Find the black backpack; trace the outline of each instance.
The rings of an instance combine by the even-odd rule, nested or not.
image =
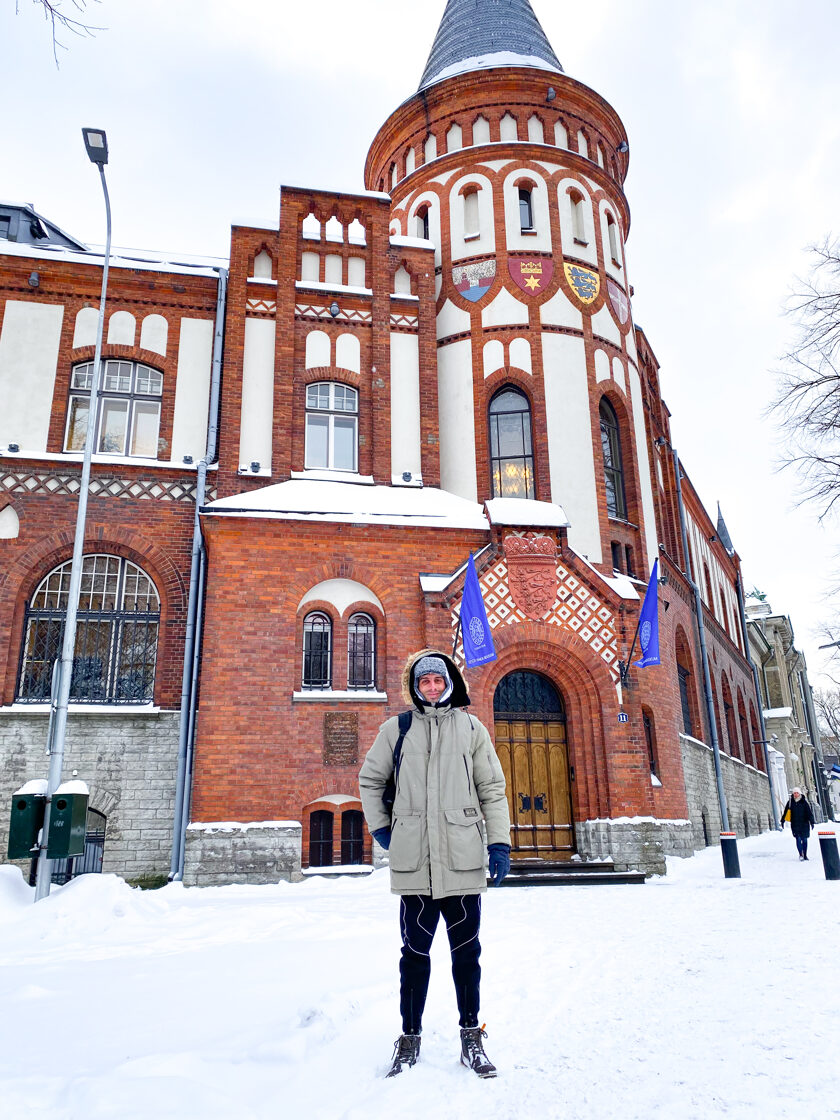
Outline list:
[[[412,721],[412,711],[408,710],[399,714],[398,719],[399,735],[393,751],[393,768],[392,773],[383,790],[382,799],[385,809],[390,818],[393,813],[393,809],[396,793],[396,789],[400,766],[403,742]]]

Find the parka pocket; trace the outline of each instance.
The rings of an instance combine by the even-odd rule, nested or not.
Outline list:
[[[396,815],[392,826],[391,842],[389,848],[389,865],[392,871],[411,872],[419,869],[422,861],[423,850],[422,841],[422,827],[423,821],[420,813]]]
[[[463,809],[455,809],[445,810],[447,842],[448,846],[448,867],[454,871],[470,871],[482,868],[484,864],[484,845],[480,825],[480,817],[475,809],[470,808],[468,813]]]

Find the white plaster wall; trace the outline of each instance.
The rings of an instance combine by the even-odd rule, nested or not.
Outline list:
[[[473,404],[472,365],[472,344],[468,338],[440,348],[438,352],[438,378],[441,485],[443,489],[472,501],[477,500],[475,434]]]
[[[513,162],[511,159],[501,159],[499,160],[485,160],[478,166],[487,168],[496,173]]]
[[[419,340],[416,334],[390,332],[391,399],[391,464],[392,476],[398,478],[408,470],[415,478],[421,476],[420,397],[419,382]]]
[[[544,180],[531,170],[515,169],[505,178],[504,189],[506,241],[508,250],[550,251],[552,247],[547,188]],[[526,177],[536,183],[532,191],[532,214],[535,232],[525,234],[521,232],[518,189],[513,184],[521,177]]]
[[[395,272],[393,286],[393,294],[411,294],[411,278],[409,273],[404,267],[400,266]]]
[[[188,453],[197,462],[206,452],[214,328],[213,320],[182,318],[180,326],[176,391],[170,459],[178,462]]]
[[[601,382],[610,379],[610,365],[609,358],[604,350],[598,349],[595,353],[595,366],[596,382]]]
[[[533,143],[543,144],[545,142],[543,124],[539,117],[532,115],[527,121],[528,140]]]
[[[162,315],[153,314],[144,317],[141,324],[140,347],[161,355],[166,356],[168,337],[168,322]]]
[[[406,176],[407,176],[413,173],[416,167],[416,158],[414,149],[410,148],[406,155],[405,168],[406,166]]]
[[[554,295],[540,306],[540,320],[543,325],[556,325],[582,329],[583,321],[582,312],[572,302],[562,289],[558,289]],[[562,262],[558,262],[557,267],[562,267]]]
[[[472,131],[473,145],[477,145],[490,143],[490,132],[489,121],[481,115],[473,123]]]
[[[500,135],[501,141],[514,141],[518,140],[518,127],[516,119],[512,114],[507,113],[501,118],[500,125]]]
[[[493,326],[501,326],[513,324],[527,324],[529,320],[529,310],[526,304],[515,298],[506,288],[502,288],[494,299],[482,311],[482,326],[485,328]]]
[[[584,341],[579,338],[544,332],[542,339],[547,430],[552,500],[563,506],[571,525],[568,531],[569,542],[576,551],[595,563],[601,562],[602,558],[591,428],[590,407]]]
[[[504,347],[502,342],[497,339],[493,339],[485,343],[483,350],[483,366],[485,379],[497,370],[503,368],[505,363]]]
[[[492,187],[489,180],[484,175],[470,174],[461,176],[454,182],[449,194],[450,235],[451,239],[451,260],[456,262],[464,257],[495,252],[495,237]],[[472,236],[465,241],[465,232],[464,223],[464,197],[458,193],[464,184],[475,184],[479,187],[478,194],[479,237]]]
[[[88,346],[95,346],[98,321],[98,309],[92,307],[80,308],[77,313],[74,326],[73,348]]]
[[[14,508],[9,505],[0,510],[0,539],[13,539],[18,537],[19,533],[19,518]]]
[[[126,311],[116,311],[110,317],[108,323],[107,340],[108,344],[134,346],[136,333],[136,321],[134,316]]]
[[[622,392],[626,393],[626,383],[624,366],[622,362],[618,357],[614,357],[612,363],[613,380],[618,385]]]
[[[348,285],[352,287],[366,287],[366,263],[364,258],[360,257],[350,257],[347,262],[348,270]]]
[[[559,120],[555,122],[554,130],[555,142],[556,146],[563,148],[568,148],[568,138],[566,129],[562,122]]]
[[[374,605],[384,614],[384,609],[378,597],[367,587],[356,581],[345,579],[333,579],[324,581],[314,586],[303,596],[298,605],[298,610],[309,602],[318,601],[331,603],[338,611],[340,615],[353,603],[364,602]]]
[[[339,335],[336,341],[336,354],[335,363],[337,367],[355,372],[360,374],[360,341],[357,335],[347,332]]]
[[[259,461],[262,467],[270,467],[272,452],[273,397],[275,346],[275,323],[270,320],[247,318],[245,328],[239,460],[241,465],[247,465],[254,461]]]
[[[605,303],[597,313],[592,316],[592,329],[595,336],[606,339],[621,349],[622,336],[606,303]]]
[[[444,303],[437,315],[436,322],[437,338],[441,339],[470,329],[470,315],[465,311],[455,306],[448,298]]]
[[[319,282],[320,272],[320,254],[306,251],[301,254],[301,280]]]
[[[437,143],[435,135],[429,135],[426,140],[424,146],[424,155],[425,163],[429,163],[435,159],[437,155]]]
[[[631,321],[630,327],[626,335],[626,345],[628,356],[635,365],[638,365],[638,359],[637,350],[635,342],[635,332]]]
[[[515,367],[532,375],[532,366],[531,347],[529,341],[524,338],[515,338],[510,342],[509,351],[509,363],[511,367]]]
[[[446,134],[447,147],[447,151],[455,151],[462,149],[462,130],[460,124],[453,123]]]
[[[331,343],[329,335],[325,332],[320,330],[312,330],[306,335],[305,344],[305,369],[332,365]]]
[[[325,283],[332,284],[336,286],[342,286],[343,282],[343,264],[341,256],[333,254],[328,254],[325,259]]]
[[[16,441],[23,450],[37,452],[46,450],[64,307],[29,301],[7,300],[0,342],[0,446]]]
[[[646,435],[644,420],[644,413],[640,381],[637,371],[631,366],[629,370],[629,384],[633,415],[637,462],[639,477],[643,519],[647,552],[648,572],[652,569],[653,563],[658,556],[658,541]]]
[[[253,278],[272,279],[272,260],[271,255],[265,250],[263,250],[255,256],[253,267]]]
[[[590,193],[584,184],[578,180],[568,177],[560,181],[557,188],[558,206],[560,222],[562,246],[564,255],[578,259],[597,267],[597,249],[595,241],[595,230]],[[569,189],[576,190],[584,199],[584,230],[586,245],[581,245],[575,241],[568,193]]]

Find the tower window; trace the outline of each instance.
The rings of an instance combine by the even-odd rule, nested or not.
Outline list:
[[[534,463],[532,442],[530,406],[524,394],[514,388],[506,388],[495,395],[490,404],[489,415],[492,491],[494,497],[534,498]]]
[[[306,429],[305,466],[309,469],[331,469],[349,471],[357,471],[358,421],[358,392],[353,388],[340,383],[320,382],[307,386],[306,397]]]
[[[612,262],[616,267],[620,268],[621,266],[616,224],[612,216],[607,214],[607,227],[610,257]]]
[[[416,215],[417,225],[417,236],[424,239],[429,240],[430,232],[429,207],[425,206],[418,211]]]
[[[599,410],[602,450],[604,465],[607,511],[610,516],[626,520],[626,502],[618,420],[612,407],[605,398],[601,403]]]
[[[533,230],[533,218],[532,193],[530,189],[524,188],[520,188],[518,193],[519,197],[520,227],[523,232]]]

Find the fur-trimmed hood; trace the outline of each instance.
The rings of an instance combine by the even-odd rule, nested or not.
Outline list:
[[[458,667],[450,656],[437,649],[431,648],[427,648],[411,653],[404,666],[401,685],[404,700],[413,707],[422,712],[424,708],[424,702],[415,689],[413,683],[413,667],[423,656],[435,656],[441,658],[447,667],[453,687],[452,693],[446,702],[447,706],[456,707],[467,707],[470,703],[469,692],[465,681]]]

